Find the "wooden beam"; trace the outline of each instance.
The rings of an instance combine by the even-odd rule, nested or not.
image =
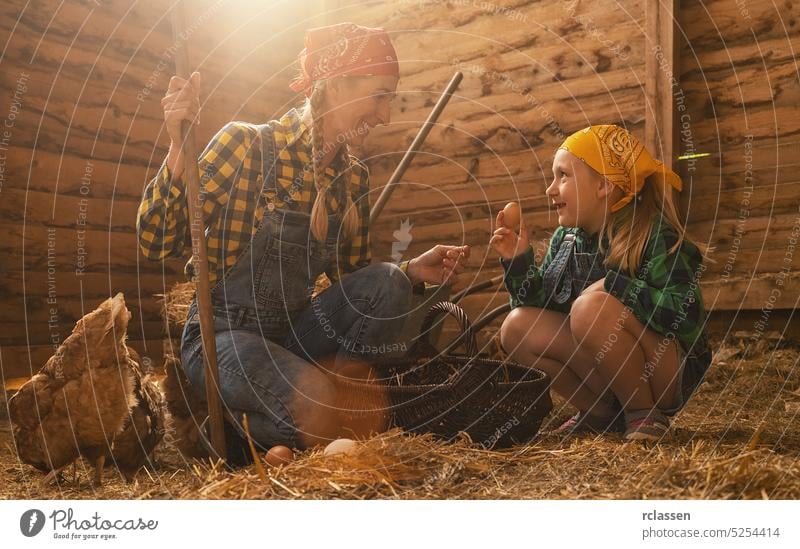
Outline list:
[[[310,7],[310,14],[308,28],[312,28],[330,25],[341,22],[336,12],[339,7],[338,2],[334,0],[313,0]]]
[[[646,105],[645,120],[645,146],[669,167],[674,169],[674,158],[677,153],[677,131],[678,126],[675,122],[675,103],[673,93],[679,91],[679,51],[677,47],[676,16],[678,12],[678,0],[647,0],[646,4],[645,23],[646,37],[645,90]]]

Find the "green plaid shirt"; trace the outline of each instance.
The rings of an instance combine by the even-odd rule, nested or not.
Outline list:
[[[263,216],[265,201],[261,199],[262,186],[260,149],[257,138],[258,130],[255,125],[242,122],[230,122],[215,135],[199,157],[198,164],[203,205],[207,226],[207,243],[210,278],[212,285],[232,267],[255,233]],[[191,245],[191,240],[184,180],[172,178],[165,161],[155,176],[146,187],[137,218],[138,237],[141,250],[147,259],[160,260],[169,256],[180,257]],[[278,207],[309,213],[316,197],[311,160],[310,133],[297,110],[292,109],[279,120],[274,132],[278,157],[277,170],[277,191],[265,191],[268,199]],[[326,202],[328,213],[341,212],[342,185],[349,185],[360,216],[360,226],[355,238],[340,245],[338,265],[333,265],[327,273],[331,281],[337,281],[342,273],[348,273],[370,264],[369,233],[369,185],[367,168],[353,157],[349,157],[349,166],[338,171],[329,166],[324,175],[333,180]]]
[[[663,335],[672,334],[687,353],[692,352],[698,356],[709,356],[704,329],[706,315],[698,280],[704,270],[700,251],[686,239],[672,256],[668,252],[677,242],[677,234],[662,217],[655,225],[643,255],[642,262],[633,278],[615,269],[608,270],[604,282],[605,290],[631,309],[636,317],[646,326]],[[505,281],[512,307],[533,306],[568,313],[574,298],[561,305],[556,304],[545,292],[542,286],[542,277],[555,256],[566,234],[574,233],[576,252],[595,253],[599,246],[598,235],[588,235],[583,229],[558,227],[554,232],[546,255],[541,265],[537,266],[532,248],[509,261],[500,260],[506,272]]]

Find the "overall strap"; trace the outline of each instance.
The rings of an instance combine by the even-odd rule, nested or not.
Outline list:
[[[269,190],[277,191],[277,168],[278,156],[276,150],[276,145],[274,135],[274,129],[270,123],[257,125],[259,132],[259,139],[261,147],[261,159],[262,167],[261,172],[263,180],[262,192]]]
[[[568,301],[572,293],[572,256],[574,251],[575,241],[575,236],[571,233],[567,233],[564,237],[554,258],[548,267],[543,278],[543,288],[550,299],[551,299],[557,304],[562,304]]]

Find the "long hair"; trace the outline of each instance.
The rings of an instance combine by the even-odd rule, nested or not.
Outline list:
[[[627,271],[631,277],[636,276],[636,270],[639,266],[655,223],[663,216],[678,236],[677,242],[669,250],[670,255],[679,249],[684,240],[691,242],[705,258],[711,249],[707,245],[693,242],[686,236],[686,229],[680,218],[675,204],[673,187],[649,178],[638,195],[641,199],[635,199],[632,203],[612,214],[604,229],[609,245],[604,264],[608,267],[614,267],[623,272]],[[601,239],[601,251],[605,252]]]
[[[324,242],[327,237],[328,228],[327,205],[327,195],[332,182],[325,177],[322,161],[326,154],[323,129],[325,113],[324,109],[326,84],[324,80],[315,83],[311,94],[304,107],[310,114],[312,122],[310,130],[312,149],[312,162],[314,183],[317,193],[311,212],[311,232],[319,242]],[[345,143],[340,146],[337,156],[332,164],[339,167],[343,170],[340,176],[343,180],[344,192],[344,200],[341,205],[343,210],[343,232],[346,237],[352,239],[358,231],[359,220],[358,211],[353,202],[349,173],[351,168],[349,150]]]

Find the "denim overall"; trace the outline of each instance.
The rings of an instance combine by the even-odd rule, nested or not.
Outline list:
[[[211,290],[222,402],[237,421],[246,412],[251,435],[262,449],[278,444],[302,448],[298,434],[330,419],[334,412],[324,404],[334,402],[335,388],[326,371],[332,366],[354,358],[362,359],[375,349],[397,349],[401,343],[390,338],[399,332],[410,302],[411,284],[405,274],[394,264],[376,263],[350,274],[311,301],[315,281],[335,260],[341,223],[337,215],[329,215],[327,241],[319,243],[310,233],[310,214],[279,208],[267,196],[277,196],[277,182],[277,157],[272,125],[260,125],[263,184],[261,196],[266,202],[262,220],[248,247],[239,254],[237,261]],[[181,359],[188,378],[199,397],[205,398],[203,360],[196,300],[191,303],[182,338]]]
[[[576,299],[588,286],[606,276],[607,269],[603,266],[604,256],[601,252],[588,253],[576,251],[576,242],[574,233],[567,233],[564,237],[555,256],[545,272],[543,278],[543,287],[548,298],[557,304],[562,305]]]

